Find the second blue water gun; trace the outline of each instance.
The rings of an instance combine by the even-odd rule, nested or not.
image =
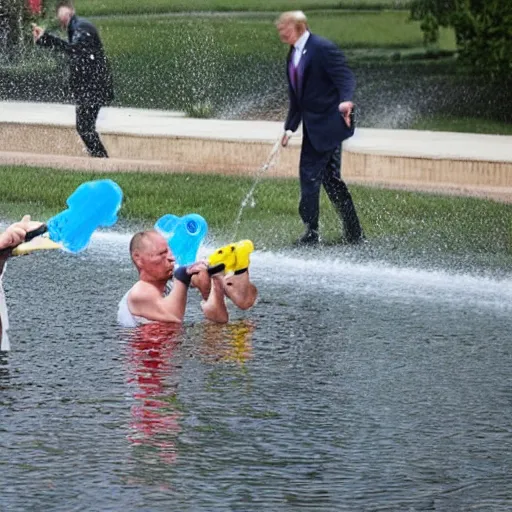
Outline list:
[[[154,226],[155,230],[167,239],[168,244],[176,259],[178,265],[188,265],[196,261],[197,257],[197,253],[201,243],[207,234],[208,228],[206,220],[198,214],[193,213],[180,217],[170,214],[165,215],[158,219]]]

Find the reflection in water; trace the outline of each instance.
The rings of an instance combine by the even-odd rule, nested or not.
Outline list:
[[[201,351],[202,358],[207,362],[230,362],[242,365],[248,360],[252,358],[252,335],[255,329],[255,324],[246,318],[232,323],[222,325],[211,323],[206,323],[201,325],[203,332],[199,334],[202,340]]]
[[[180,365],[176,362],[179,358],[181,339],[181,328],[173,325],[156,323],[142,326],[132,332],[127,344],[129,369],[128,384],[135,384],[133,395],[136,402],[131,409],[131,432],[128,437],[133,446],[150,449],[136,454],[149,464],[163,463],[174,464],[178,458],[177,437],[181,431],[180,421],[183,417],[178,398],[178,386]],[[242,366],[252,355],[252,335],[256,325],[246,319],[223,325],[205,322],[196,326],[194,337],[201,360],[206,363],[235,363]]]
[[[180,331],[178,326],[166,324],[148,324],[135,330],[127,345],[129,353],[129,375],[128,382],[136,384],[136,391],[132,394],[137,402],[131,408],[132,417],[131,428],[132,432],[127,438],[136,446],[152,447],[146,462],[154,463],[153,456],[155,450],[161,462],[171,464],[175,462],[177,457],[176,442],[176,437],[180,431],[179,420],[182,414],[179,409],[177,399],[177,367],[173,362],[174,354],[179,344],[177,337]]]

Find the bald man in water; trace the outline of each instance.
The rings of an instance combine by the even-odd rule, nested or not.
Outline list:
[[[189,287],[194,287],[199,290],[204,300],[201,305],[204,314],[207,319],[219,323],[228,323],[229,317],[225,301],[226,296],[238,307],[245,310],[253,305],[257,297],[257,288],[250,282],[248,269],[242,269],[235,275],[226,275],[222,272],[214,272],[212,276],[205,261],[197,262],[191,265],[179,267],[175,272],[175,258],[165,238],[156,231],[151,230],[135,234],[130,243],[131,258],[139,273],[139,280],[125,295],[119,303],[118,322],[124,327],[133,327],[150,322],[166,322],[181,323],[184,317]],[[167,286],[170,279],[173,283],[171,291]]]
[[[130,243],[130,254],[133,262],[139,273],[139,280],[125,295],[119,304],[118,317],[118,322],[125,327],[132,327],[153,321],[181,323],[184,317],[189,286],[193,274],[206,269],[206,264],[201,262],[185,267],[181,267],[175,272],[175,259],[164,237],[155,231],[147,231],[135,234]],[[167,282],[173,278],[173,286],[171,291],[167,291]]]

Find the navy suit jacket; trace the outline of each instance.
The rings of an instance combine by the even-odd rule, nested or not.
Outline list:
[[[296,131],[302,120],[312,146],[319,152],[326,152],[334,149],[344,140],[353,135],[355,126],[348,127],[338,109],[339,103],[352,100],[355,87],[355,77],[347,65],[343,54],[334,43],[311,33],[307,41],[299,63],[299,86],[297,92],[293,86],[290,77],[290,61],[294,48],[290,48],[286,65],[289,89],[289,110],[285,125],[285,130]]]

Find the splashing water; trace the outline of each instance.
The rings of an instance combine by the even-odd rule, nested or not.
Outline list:
[[[281,147],[281,135],[275,143],[265,163],[255,172],[254,181],[248,192],[242,201],[234,225],[233,241],[236,239],[239,225],[245,208],[248,204],[252,208],[254,208],[256,204],[254,197],[255,190],[265,173],[267,173],[269,169],[277,165]]]

